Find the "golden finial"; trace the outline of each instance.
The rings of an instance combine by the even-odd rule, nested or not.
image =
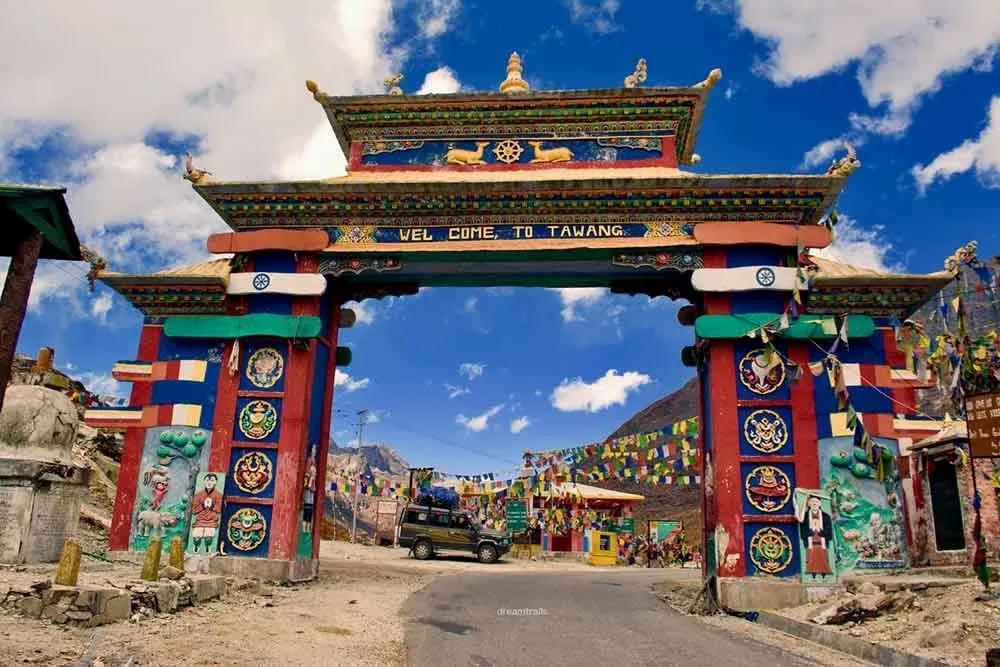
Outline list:
[[[717,82],[722,78],[722,69],[716,68],[711,71],[706,79],[694,85],[693,88],[697,88],[712,89]]]
[[[316,82],[312,80],[306,80],[306,86],[307,90],[313,95],[314,99],[318,102],[322,102],[324,97],[326,97],[326,93],[321,90]]]
[[[857,157],[855,150],[852,145],[845,143],[844,145],[848,154],[839,160],[836,160],[827,170],[826,175],[837,177],[847,177],[861,166],[861,162]]]
[[[624,81],[624,86],[627,88],[635,88],[641,83],[645,82],[647,77],[647,67],[645,58],[640,58],[637,63],[634,73],[626,77]]]
[[[522,77],[523,69],[520,58],[517,52],[513,52],[509,58],[507,68],[507,78],[501,83],[499,88],[500,92],[507,94],[526,93],[530,91],[529,85]]]
[[[387,88],[387,93],[390,95],[403,95],[403,91],[399,85],[404,78],[402,74],[397,74],[387,78],[383,81],[383,85]]]

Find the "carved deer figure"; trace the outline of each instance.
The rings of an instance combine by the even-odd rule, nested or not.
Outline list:
[[[559,147],[548,149],[542,149],[542,141],[529,141],[528,143],[534,150],[534,158],[530,161],[534,163],[545,162],[543,163],[563,162],[567,162],[571,160],[574,155],[570,149],[566,147]]]
[[[453,148],[447,151],[445,158],[446,164],[467,165],[484,164],[483,155],[486,147],[490,142],[483,142],[476,142],[477,149],[473,151],[464,149]]]

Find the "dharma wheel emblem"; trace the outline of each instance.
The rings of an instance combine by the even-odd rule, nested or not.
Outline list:
[[[271,281],[269,275],[265,273],[256,273],[252,279],[252,285],[255,290],[260,291],[265,290],[269,286]]]
[[[771,287],[775,282],[776,278],[775,273],[771,268],[763,267],[756,272],[756,280],[759,285],[763,287]]]
[[[493,152],[497,160],[506,164],[510,164],[517,161],[522,154],[524,149],[517,141],[511,140],[505,140],[500,142],[493,148]]]

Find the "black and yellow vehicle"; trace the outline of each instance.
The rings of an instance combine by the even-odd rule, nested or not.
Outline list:
[[[507,533],[483,528],[470,512],[463,510],[452,510],[411,504],[403,511],[400,521],[398,542],[400,546],[408,548],[415,558],[425,560],[440,552],[456,551],[474,554],[481,563],[493,563],[510,550],[512,541]]]

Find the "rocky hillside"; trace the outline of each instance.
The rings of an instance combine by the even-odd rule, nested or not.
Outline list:
[[[698,383],[696,378],[692,378],[676,391],[655,401],[635,414],[607,437],[612,439],[635,433],[644,433],[654,431],[681,420],[698,415],[699,409]]]

